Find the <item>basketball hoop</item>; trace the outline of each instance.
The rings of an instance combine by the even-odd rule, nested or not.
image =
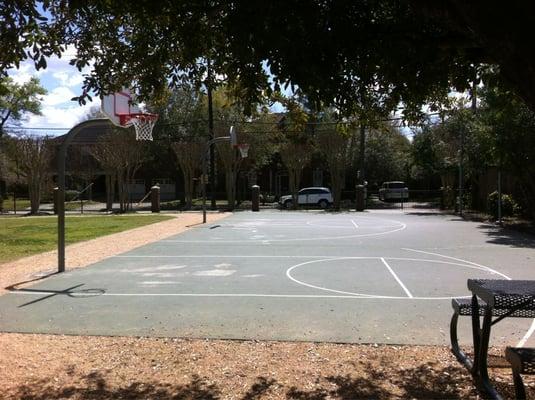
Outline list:
[[[240,152],[241,158],[247,158],[248,156],[249,146],[250,148],[249,144],[244,143],[242,144],[237,144],[236,146]]]
[[[101,97],[101,110],[110,120],[114,124],[120,127],[125,127],[134,126],[136,133],[136,140],[153,140],[152,133],[155,124],[158,118],[158,114],[144,113],[135,103],[135,97],[128,88],[123,88],[121,91],[107,95]]]
[[[141,141],[153,141],[152,133],[153,129],[158,118],[158,114],[142,113],[134,113],[130,114],[121,116],[124,121],[125,122],[121,121],[124,126],[127,127],[133,125],[136,132],[136,140]]]

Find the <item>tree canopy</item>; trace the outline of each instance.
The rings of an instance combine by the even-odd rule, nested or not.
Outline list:
[[[8,121],[18,122],[23,118],[25,113],[29,113],[41,115],[41,100],[40,96],[46,94],[46,90],[41,86],[39,80],[35,77],[23,84],[18,84],[8,77],[4,77],[0,79],[0,138],[2,137],[5,125]]]
[[[201,85],[206,79],[208,61],[215,77],[224,77],[236,96],[248,105],[253,105],[271,92],[285,85],[296,85],[313,102],[336,106],[347,114],[377,106],[390,111],[403,103],[407,117],[417,117],[421,104],[439,103],[451,88],[466,90],[481,65],[497,65],[499,74],[531,108],[535,110],[535,48],[530,30],[535,20],[535,4],[527,0],[503,4],[474,1],[449,0],[437,2],[423,0],[311,1],[286,0],[270,1],[257,0],[159,1],[157,8],[152,1],[143,0],[132,2],[46,0],[42,2],[8,1],[0,12],[0,74],[28,58],[34,60],[37,69],[46,67],[46,58],[53,54],[60,55],[67,46],[75,46],[77,52],[71,63],[81,69],[92,64],[92,71],[86,75],[83,90],[78,100],[83,103],[91,93],[102,94],[129,85],[145,99],[157,97],[168,84],[175,85],[186,80]]]

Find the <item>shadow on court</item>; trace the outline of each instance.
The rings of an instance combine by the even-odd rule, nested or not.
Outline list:
[[[489,238],[486,242],[494,244],[522,248],[535,248],[535,236],[528,233],[520,232],[510,229],[491,225],[483,224],[478,226],[478,229],[482,230]]]

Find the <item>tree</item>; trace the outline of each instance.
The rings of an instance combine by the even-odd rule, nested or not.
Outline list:
[[[318,149],[325,157],[329,169],[331,180],[331,186],[333,197],[333,206],[336,211],[340,209],[341,192],[345,184],[346,172],[351,162],[352,155],[351,138],[351,132],[343,125],[331,125],[331,127],[320,129],[317,133],[317,141]]]
[[[374,186],[386,181],[397,180],[406,180],[409,176],[409,169],[411,150],[411,145],[407,137],[400,132],[398,128],[385,122],[382,126],[369,130],[367,137],[366,159],[367,181]]]
[[[9,77],[2,77],[0,80],[0,87],[2,88],[0,92],[0,139],[5,132],[5,124],[10,121],[16,124],[24,118],[26,113],[41,115],[41,96],[46,94],[46,90],[41,86],[39,80],[33,76],[28,82],[21,85],[17,84]]]
[[[298,193],[303,169],[309,164],[311,159],[313,148],[309,143],[297,143],[288,141],[280,145],[279,152],[282,160],[288,171],[289,179],[289,188],[292,195],[292,205],[295,210],[298,206]]]
[[[52,149],[50,141],[47,137],[35,136],[25,134],[21,136],[9,139],[7,145],[7,153],[17,174],[25,178],[27,182],[29,191],[31,214],[37,214],[39,210],[42,191],[49,177],[50,172],[52,155]]]
[[[535,157],[535,113],[527,107],[511,92],[503,88],[489,88],[481,92],[481,105],[478,110],[478,119],[481,125],[478,131],[477,141],[486,151],[481,153],[486,154],[486,165],[494,165],[501,169],[510,171],[516,180],[518,201],[525,214],[535,220],[535,207],[533,203],[535,196],[535,165],[532,161]]]
[[[104,135],[92,149],[92,154],[99,162],[104,170],[108,171],[110,177],[109,190],[117,182],[118,193],[121,212],[126,212],[128,208],[129,191],[128,187],[138,170],[146,159],[145,143],[136,140],[131,130],[117,128],[112,133]]]
[[[288,84],[297,85],[314,102],[336,103],[350,114],[354,105],[369,91],[379,92],[390,110],[403,102],[407,115],[419,115],[421,105],[445,98],[452,85],[461,91],[470,87],[475,67],[481,64],[497,64],[502,81],[509,83],[531,108],[535,109],[535,45],[528,39],[535,21],[535,5],[527,0],[501,5],[476,0],[469,2],[450,0],[435,2],[416,0],[354,2],[311,1],[306,4],[295,0],[282,2],[216,0],[200,4],[196,1],[164,2],[157,7],[146,1],[127,4],[112,2],[70,2],[68,8],[62,0],[43,2],[8,2],[0,12],[1,74],[30,57],[38,69],[46,67],[46,57],[59,54],[68,45],[77,46],[77,53],[71,62],[81,70],[92,64],[93,72],[86,74],[80,102],[85,102],[93,90],[98,95],[132,84],[146,99],[165,88],[168,82],[174,85],[189,80],[203,81],[208,58],[215,76],[223,76],[250,111],[266,93]]]
[[[204,155],[205,147],[205,143],[199,140],[199,137],[192,136],[183,138],[179,141],[173,142],[171,146],[176,156],[184,177],[184,191],[186,206],[186,208],[191,209],[194,189],[194,180],[197,176],[201,168],[201,162]]]
[[[171,141],[171,147],[180,167],[184,180],[184,195],[187,208],[191,209],[194,189],[194,180],[201,168],[204,146],[207,141],[208,131],[205,121],[206,109],[201,92],[191,85],[184,84],[177,88],[167,91],[163,98],[150,104],[151,108],[159,115],[159,123],[155,128],[154,135],[156,139]]]
[[[3,137],[5,133],[5,129],[6,123],[11,122],[16,124],[23,120],[27,113],[41,115],[41,98],[38,96],[46,94],[46,90],[40,86],[38,78],[32,78],[26,83],[21,85],[17,84],[9,77],[0,77],[0,158],[3,151]],[[0,213],[3,209],[4,191],[5,184],[2,164],[0,162]]]

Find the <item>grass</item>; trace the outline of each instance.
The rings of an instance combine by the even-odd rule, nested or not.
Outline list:
[[[65,202],[65,210],[68,211],[79,211],[81,207],[80,201],[73,201],[71,202]],[[85,207],[89,205],[98,204],[95,201],[83,200],[83,206]]]
[[[0,263],[35,254],[55,249],[57,245],[57,217],[5,217],[0,219]],[[75,216],[66,218],[66,243],[70,244],[95,238],[101,236],[119,232],[173,218],[168,216],[154,215],[141,216],[137,215],[126,215],[124,216]]]
[[[16,206],[17,212],[23,213],[27,209],[30,207],[30,200],[26,198],[17,198],[16,201]],[[14,203],[13,198],[14,197],[10,196],[6,199],[4,199],[3,205],[3,209],[6,211],[14,211]]]

